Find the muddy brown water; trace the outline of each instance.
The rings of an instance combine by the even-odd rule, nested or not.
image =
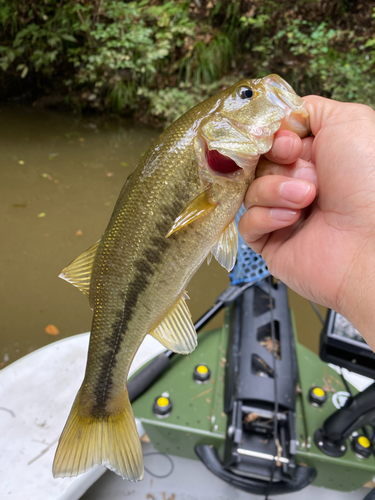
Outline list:
[[[102,119],[86,118],[16,105],[2,105],[0,107],[0,298],[0,364],[1,368],[32,351],[57,340],[90,330],[92,314],[86,297],[71,285],[57,277],[60,271],[72,260],[98,240],[106,226],[123,183],[141,156],[161,132],[133,122],[110,118]],[[228,284],[228,274],[213,260],[209,267],[204,263],[188,286],[189,307],[195,320],[207,310]],[[290,293],[290,303],[295,313],[299,338],[306,345],[316,351],[321,325],[309,303],[294,293]],[[221,324],[223,316],[219,314],[206,328],[214,328]],[[59,335],[51,335],[45,332],[48,325],[56,327]]]

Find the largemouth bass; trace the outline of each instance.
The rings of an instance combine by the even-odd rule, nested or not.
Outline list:
[[[101,240],[64,269],[61,276],[87,295],[93,311],[93,319],[85,377],[60,438],[53,465],[54,477],[76,476],[102,463],[128,480],[138,481],[143,478],[143,460],[140,442],[128,396],[126,382],[131,363],[146,334],[151,334],[171,351],[185,354],[193,351],[197,344],[196,333],[185,300],[186,285],[210,252],[229,271],[234,265],[237,252],[237,231],[234,218],[242,203],[246,190],[253,179],[259,156],[270,150],[274,133],[282,127],[295,131],[302,137],[309,132],[308,117],[301,99],[285,81],[274,74],[262,79],[242,81],[194,107],[167,129],[143,157],[124,185],[108,225]]]

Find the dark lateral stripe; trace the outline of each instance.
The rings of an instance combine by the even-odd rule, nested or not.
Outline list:
[[[178,206],[169,207],[169,217],[166,217],[163,221],[156,224],[158,233],[150,238],[150,247],[144,250],[143,254],[133,263],[136,270],[133,280],[129,284],[124,303],[124,309],[118,313],[118,317],[112,325],[112,333],[106,340],[108,351],[102,356],[102,368],[97,380],[97,384],[94,391],[95,401],[95,405],[93,409],[93,415],[97,417],[102,417],[106,415],[105,407],[113,386],[113,379],[117,361],[117,357],[127,332],[129,324],[135,313],[139,298],[149,285],[150,277],[156,272],[156,267],[163,259],[167,248],[172,243],[172,239],[167,239],[166,235],[175,217],[175,213],[179,208],[180,203]]]
[[[105,409],[106,404],[113,386],[113,379],[117,361],[117,355],[119,352],[127,330],[129,323],[134,315],[139,296],[147,287],[149,283],[148,276],[152,275],[153,271],[151,266],[143,266],[144,260],[136,261],[135,265],[142,270],[136,273],[133,281],[130,283],[124,305],[124,310],[119,312],[118,318],[112,325],[112,335],[106,339],[108,350],[103,357],[102,364],[102,368],[98,378],[94,393],[96,403],[93,409],[94,416],[102,416],[106,414]]]

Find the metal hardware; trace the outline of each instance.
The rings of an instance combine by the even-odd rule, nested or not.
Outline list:
[[[248,456],[256,458],[264,459],[266,460],[279,462],[285,464],[289,464],[289,459],[282,457],[274,456],[270,454],[267,454],[250,450],[249,450],[238,448],[236,452],[240,455]]]
[[[241,408],[241,409],[243,413],[255,413],[261,418],[273,419],[275,415],[273,411],[271,411],[265,410],[250,406],[244,405]],[[284,413],[277,413],[276,418],[277,416],[277,420],[282,421],[286,421],[288,416]]]

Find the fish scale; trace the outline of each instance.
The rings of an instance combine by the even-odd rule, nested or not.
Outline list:
[[[186,354],[194,349],[197,343],[195,330],[185,300],[185,290],[188,282],[210,252],[229,270],[233,267],[237,251],[237,231],[234,219],[241,205],[248,186],[253,179],[259,155],[271,147],[273,135],[283,124],[291,129],[307,120],[302,101],[280,77],[272,75],[263,79],[242,81],[196,106],[165,131],[141,160],[124,185],[108,225],[100,241],[63,271],[62,276],[86,293],[94,312],[85,376],[60,439],[53,466],[54,477],[75,476],[101,463],[132,481],[143,478],[142,452],[126,387],[126,381],[131,363],[146,334],[150,333],[172,351]],[[209,150],[215,151],[215,162],[210,164]],[[226,161],[225,169],[219,164]],[[305,134],[308,126],[302,126]]]

